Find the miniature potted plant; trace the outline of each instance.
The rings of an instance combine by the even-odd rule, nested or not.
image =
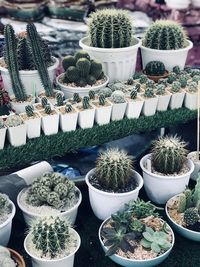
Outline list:
[[[104,220],[113,213],[122,208],[125,203],[132,199],[137,199],[139,192],[143,185],[143,181],[141,176],[133,169],[133,163],[131,157],[124,152],[117,149],[109,149],[102,153],[97,159],[96,163],[96,167],[88,172],[86,176],[86,183],[88,187],[89,193],[90,202],[92,209],[94,213],[99,219]]]
[[[156,87],[156,94],[158,97],[157,111],[166,111],[168,108],[171,97],[171,93],[167,90],[166,91],[166,87],[165,84],[158,84]]]
[[[143,267],[156,266],[165,260],[172,250],[174,243],[174,233],[168,224],[160,218],[155,206],[149,202],[145,202],[139,199],[137,200],[133,200],[126,204],[124,210],[113,214],[102,223],[99,230],[99,239],[106,256],[107,256],[113,261],[121,266]]]
[[[9,199],[7,195],[0,193],[0,245],[5,246],[8,244],[10,238],[12,225],[12,220],[15,214],[16,210],[14,203]]]
[[[187,189],[182,193],[175,196],[174,196],[167,201],[166,206],[166,213],[171,223],[173,228],[181,235],[186,238],[191,239],[191,240],[200,242],[200,214],[199,210],[200,200],[200,176],[199,176],[194,190]]]
[[[189,50],[193,47],[193,43],[187,39],[186,33],[180,24],[176,22],[168,20],[158,20],[152,24],[147,30],[142,41],[141,51],[142,55],[143,69],[145,69],[146,65],[151,61],[159,61],[163,62],[165,66],[168,71],[172,71],[173,67],[178,65],[182,71],[184,68],[188,53]]]
[[[56,109],[58,110],[60,117],[60,127],[63,132],[67,132],[76,130],[77,123],[78,117],[78,111],[75,106],[73,106],[69,103],[68,102],[65,106],[61,106]]]
[[[0,261],[0,266],[3,267],[26,267],[23,257],[17,252],[11,249],[6,248],[2,246],[0,246],[0,256],[1,254]]]
[[[31,227],[29,232],[25,239],[24,243],[24,247],[27,253],[32,259],[32,267],[45,267],[49,266],[56,267],[60,266],[74,267],[74,258],[75,254],[79,248],[81,241],[79,236],[77,232],[72,228],[70,228],[66,220],[64,220],[58,217],[51,217],[43,217],[38,221]]]
[[[149,61],[146,66],[144,71],[143,71],[147,76],[148,78],[157,82],[161,79],[164,79],[168,77],[169,72],[165,69],[165,65],[160,61]]]
[[[155,95],[154,91],[154,87],[148,87],[148,85],[146,85],[147,87],[146,86],[145,91],[142,95],[143,100],[144,98],[144,103],[143,107],[142,112],[145,116],[150,116],[155,115],[156,110],[158,101],[158,97],[159,96]]]
[[[11,115],[9,116],[8,116],[5,122],[6,126],[7,126],[8,134],[8,139],[11,145],[16,147],[19,146],[26,144],[26,125],[23,121],[21,117],[18,115]]]
[[[126,11],[114,9],[104,9],[96,12],[91,15],[89,21],[89,36],[85,37],[80,40],[79,44],[84,50],[88,52],[91,57],[101,61],[102,63],[104,72],[109,77],[111,82],[117,80],[124,81],[133,76],[135,71],[137,55],[137,51],[141,44],[141,41],[137,38],[133,36],[133,30],[132,21],[130,17]]]
[[[54,109],[52,109],[50,104],[47,104],[44,109],[44,110],[39,111],[40,116],[41,114],[42,124],[42,129],[45,135],[50,135],[58,133],[59,123],[59,116],[58,112]]]
[[[6,131],[7,129],[4,123],[4,119],[3,121],[2,117],[0,117],[0,150],[4,148],[6,133]]]
[[[92,128],[94,124],[95,110],[95,109],[94,105],[90,103],[90,100],[88,96],[84,96],[82,100],[81,105],[79,102],[76,106],[76,107],[79,112],[78,118],[78,122],[79,126],[83,129],[90,128]]]
[[[150,154],[145,155],[140,162],[140,166],[143,172],[144,186],[149,199],[156,203],[161,204],[165,204],[167,200],[171,197],[184,191],[189,182],[190,176],[194,169],[194,163],[185,156],[187,156],[186,143],[178,137],[168,137],[161,137],[153,142],[153,146]]]
[[[131,119],[135,119],[139,118],[144,102],[144,101],[141,96],[138,95],[138,91],[136,87],[134,86],[131,92],[130,91],[130,96],[126,96],[127,103],[126,114],[127,118]]]
[[[188,82],[187,86],[185,90],[186,90],[185,99],[184,103],[185,107],[191,110],[196,110],[198,106],[198,94],[197,96],[198,92],[198,84],[196,82],[190,81],[192,82]]]
[[[126,109],[127,103],[125,98],[125,94],[121,91],[119,90],[115,90],[117,91],[114,91],[109,99],[113,105],[112,106],[111,120],[114,121],[122,120],[124,117]]]
[[[170,87],[169,90],[170,93],[172,93],[169,105],[170,109],[177,109],[182,107],[183,105],[185,95],[185,91],[181,88],[181,86],[180,82],[176,81],[174,81]]]
[[[33,221],[44,215],[54,214],[58,216],[66,219],[73,225],[75,222],[79,206],[82,200],[82,196],[80,190],[75,186],[73,182],[67,179],[63,174],[57,173],[45,172],[42,176],[38,178],[28,187],[23,189],[19,194],[17,198],[17,202],[19,207],[22,211],[26,224],[30,226]]]
[[[100,94],[97,100],[92,101],[92,103],[95,107],[96,108],[95,113],[95,120],[98,125],[104,125],[109,123],[110,122],[112,107],[112,103],[107,99],[106,98],[104,94]]]
[[[102,65],[99,61],[91,59],[89,55],[86,51],[81,51],[72,56],[66,56],[63,60],[63,67],[65,72],[57,77],[57,83],[60,87],[66,98],[72,97],[75,92],[80,94],[80,96],[87,96],[90,90],[96,91],[107,86],[109,80],[107,76],[105,76],[102,70]]]

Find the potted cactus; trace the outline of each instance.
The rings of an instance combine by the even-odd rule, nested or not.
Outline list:
[[[95,113],[95,120],[98,125],[102,125],[107,124],[110,122],[112,107],[112,103],[107,99],[106,99],[105,95],[101,93],[98,98],[98,100],[93,100],[92,103],[95,107],[96,108]]]
[[[94,213],[99,219],[104,220],[113,213],[123,208],[124,204],[133,199],[137,199],[139,192],[143,185],[143,181],[141,176],[133,169],[133,165],[132,158],[128,156],[126,152],[115,149],[109,149],[99,155],[96,162],[96,167],[88,172],[85,179],[89,192],[90,203]]]
[[[82,96],[87,96],[90,90],[96,91],[107,86],[109,80],[107,76],[105,76],[102,70],[102,65],[99,61],[91,59],[88,53],[82,50],[82,51],[78,52],[73,56],[66,56],[63,60],[62,64],[65,72],[57,77],[57,83],[61,89],[65,96],[65,98],[69,98],[73,96],[74,93],[78,93]]]
[[[89,21],[89,36],[85,37],[80,40],[79,44],[84,50],[88,52],[91,57],[101,61],[104,69],[103,70],[112,82],[116,80],[124,81],[133,76],[135,71],[137,55],[137,51],[141,44],[141,41],[137,38],[133,36],[133,30],[132,21],[130,17],[126,11],[114,9],[103,9],[91,14]]]
[[[4,121],[2,117],[0,117],[0,149],[3,149],[4,147],[5,142],[6,132],[7,129],[5,125]]]
[[[166,89],[166,85],[162,83],[161,83],[156,86],[156,90],[155,92],[158,97],[157,111],[166,111],[168,108],[171,97],[171,93],[167,90]]]
[[[188,82],[187,87],[184,89],[186,90],[185,99],[184,103],[185,107],[191,110],[196,110],[198,106],[198,84],[196,82],[192,81],[190,82]]]
[[[194,190],[190,190],[188,187],[183,193],[174,196],[167,201],[166,206],[166,213],[171,223],[173,228],[182,236],[191,240],[200,242],[200,214],[199,210],[200,200],[200,176],[198,176],[196,185],[195,186]]]
[[[7,247],[0,246],[0,256],[1,254],[0,261],[0,266],[3,267],[26,267],[23,257],[17,252],[11,249],[5,248]]]
[[[82,100],[82,102],[77,104],[76,107],[79,112],[78,119],[78,125],[83,129],[88,128],[92,128],[94,124],[95,111],[95,107],[94,106],[91,102],[89,96],[84,96]]]
[[[70,267],[74,267],[74,260],[75,254],[79,248],[81,241],[79,236],[77,232],[72,228],[70,228],[66,220],[64,220],[58,217],[52,217],[47,216],[34,223],[25,239],[24,243],[24,247],[27,253],[32,259],[32,267],[45,267],[49,266],[56,267],[63,267],[65,266]]]
[[[14,146],[20,146],[26,144],[26,123],[25,125],[22,119],[19,115],[11,115],[9,116],[8,116],[5,122],[6,127],[7,125],[8,135],[8,139],[11,145]]]
[[[157,207],[149,202],[145,202],[139,199],[137,200],[132,200],[126,204],[123,211],[119,211],[113,214],[102,223],[99,229],[99,239],[106,256],[107,256],[113,261],[121,266],[149,267],[156,266],[165,260],[171,252],[175,241],[174,234],[170,226],[165,221],[164,222],[156,211]]]
[[[47,172],[42,175],[34,180],[32,184],[26,188],[25,188],[18,194],[17,201],[19,207],[22,211],[26,224],[30,226],[33,221],[39,218],[44,215],[54,214],[67,220],[73,225],[75,222],[79,206],[81,202],[82,198],[80,190],[76,187],[74,183],[65,176],[59,173]]]
[[[149,87],[147,82],[146,85],[145,91],[142,95],[143,100],[144,98],[144,103],[143,107],[142,112],[145,116],[151,116],[155,114],[157,106],[158,101],[158,97],[154,92],[154,85],[150,85]]]
[[[194,163],[185,156],[187,156],[186,143],[178,137],[171,137],[167,136],[165,137],[161,137],[153,142],[153,146],[150,154],[145,155],[140,162],[140,166],[143,172],[144,186],[149,199],[156,203],[161,204],[165,204],[167,200],[171,197],[184,191],[189,182],[190,176],[194,169]]]
[[[40,115],[42,120],[42,129],[45,135],[50,135],[58,133],[59,123],[59,116],[58,112],[54,109],[53,110],[50,104],[46,104],[48,105],[45,105],[44,109],[40,111],[39,112]]]
[[[161,79],[166,79],[169,73],[165,68],[165,65],[160,61],[151,61],[149,62],[148,62],[143,72],[147,75],[148,78],[156,82],[157,82]]]
[[[57,108],[58,113],[59,111],[60,119],[60,127],[63,132],[67,132],[76,130],[77,123],[78,117],[78,111],[75,106],[71,105],[70,103],[66,103],[66,105],[58,107]]]
[[[141,113],[144,102],[144,101],[141,96],[138,95],[138,91],[136,87],[137,86],[133,86],[133,88],[129,95],[127,96],[126,97],[127,102],[126,115],[129,119],[135,119],[139,118],[139,117]]]
[[[36,103],[32,105],[34,108],[34,110],[39,111],[44,110],[45,106],[49,104],[50,106],[51,104],[47,98],[46,96],[45,96],[41,98],[39,103]]]
[[[112,106],[111,120],[114,121],[122,120],[124,117],[126,109],[127,103],[125,97],[125,95],[122,91],[118,90],[117,90],[112,93],[110,98],[109,99],[113,105]]]
[[[173,67],[177,65],[177,62],[181,70],[185,69],[184,68],[188,53],[189,50],[193,47],[193,43],[187,39],[186,33],[182,27],[176,22],[168,20],[158,20],[152,24],[147,30],[142,41],[141,51],[142,55],[142,59],[143,69],[145,69],[146,65],[151,61],[159,61],[163,62],[165,66],[168,71],[172,71]]]
[[[177,81],[174,81],[169,88],[169,92],[172,93],[169,105],[170,109],[177,109],[182,107],[183,105],[185,95],[185,91],[181,88],[181,83]]]
[[[0,193],[0,245],[5,246],[8,244],[10,238],[12,225],[12,220],[15,214],[16,210],[14,203],[9,199],[7,195]]]

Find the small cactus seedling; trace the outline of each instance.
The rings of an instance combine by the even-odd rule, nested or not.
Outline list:
[[[118,90],[116,91],[114,91],[111,96],[111,101],[114,103],[125,103],[125,97],[123,92]]]
[[[181,72],[180,67],[178,66],[174,66],[173,68],[173,72],[177,74],[178,76]]]
[[[151,88],[155,88],[155,82],[152,80],[148,79],[146,82],[146,89],[147,87]]]
[[[84,96],[82,101],[82,105],[83,109],[89,109],[90,107],[90,105],[89,100],[90,100],[88,96]]]
[[[141,88],[141,85],[139,83],[135,84],[135,87],[134,88],[138,91],[136,92],[140,92]]]
[[[140,220],[135,219],[132,223],[131,221],[130,228],[131,231],[140,233],[144,232],[145,228],[144,222],[143,224]]]
[[[70,104],[66,104],[65,109],[66,112],[68,113],[72,112],[73,108],[72,110],[72,105]]]
[[[6,120],[6,125],[9,127],[15,127],[20,125],[24,123],[23,122],[20,116],[16,115],[13,115],[9,116]]]
[[[133,78],[129,78],[127,81],[127,85],[133,85],[134,83],[134,82]]]
[[[165,93],[165,85],[163,84],[158,84],[158,85],[156,89],[156,94],[159,95],[164,95]]]
[[[155,97],[154,90],[152,87],[146,87],[144,95],[144,97],[148,98],[152,98]]]
[[[76,62],[75,58],[73,56],[69,55],[67,57],[66,55],[63,59],[62,64],[65,71],[69,68],[67,67],[74,66],[75,66]]]
[[[133,89],[130,94],[131,99],[136,99],[137,97],[137,93],[138,93],[136,89]]]
[[[182,76],[181,74],[178,81],[180,82],[181,86],[181,88],[185,88],[187,84],[188,79],[187,75],[182,74]]]
[[[106,99],[105,101],[105,95],[104,94],[100,94],[99,99],[99,105],[104,106],[105,104]]]
[[[197,85],[200,80],[200,75],[195,75],[194,77],[193,75],[192,81],[197,83]]]
[[[168,82],[167,79],[159,79],[158,84],[164,84],[166,87]]]
[[[165,71],[165,66],[162,62],[158,61],[151,61],[146,65],[145,69],[146,75],[153,76],[160,76],[164,75],[164,74],[166,70]]]
[[[192,71],[192,67],[188,65],[187,64],[184,68],[184,72],[185,71],[190,74]]]
[[[10,212],[11,207],[10,202],[8,196],[4,194],[0,193],[0,215],[5,214],[11,213]]]
[[[0,116],[0,129],[3,129],[5,126],[4,121]]]
[[[171,91],[174,93],[180,92],[181,88],[181,86],[180,82],[176,81],[174,81],[171,86]]]
[[[110,97],[112,94],[112,90],[108,87],[107,87],[100,89],[99,94],[99,95],[102,94],[106,97]]]
[[[172,84],[175,80],[176,82],[177,77],[176,73],[172,72],[171,72],[168,77],[167,79],[168,83]]]
[[[81,102],[81,98],[79,94],[78,93],[74,93],[73,96],[73,101],[77,103]]]
[[[46,114],[51,114],[52,110],[50,105],[48,105],[50,104],[46,105],[44,110]]]
[[[198,213],[198,209],[193,207],[186,209],[184,213],[184,221],[187,226],[194,225],[196,223],[200,220],[200,217]]]
[[[95,91],[91,90],[89,92],[89,98],[92,100],[96,99],[95,98]]]
[[[45,108],[45,107],[48,103],[48,99],[46,97],[42,97],[41,102],[43,108]]]
[[[63,106],[64,104],[63,97],[62,93],[58,92],[56,94],[56,102],[57,106]]]
[[[139,81],[141,84],[145,84],[148,80],[148,77],[144,74],[142,74],[139,79]]]
[[[190,75],[192,76],[190,77],[193,77],[197,75],[198,76],[200,76],[200,70],[198,69],[194,69],[192,70]]]
[[[29,105],[25,107],[25,110],[28,117],[30,117],[34,116],[34,110],[32,106],[30,105]]]
[[[188,87],[188,91],[192,93],[196,93],[198,90],[198,84],[195,82],[190,82],[187,87]]]

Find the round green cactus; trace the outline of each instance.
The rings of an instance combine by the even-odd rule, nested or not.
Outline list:
[[[174,81],[171,86],[171,91],[175,93],[180,92],[181,88],[181,86],[180,82],[176,81]]]
[[[96,99],[95,98],[95,91],[91,90],[90,90],[88,94],[89,94],[89,98],[92,100]]]
[[[167,80],[167,82],[171,84],[175,81],[176,81],[177,77],[176,73],[172,72],[171,72],[168,77]]]
[[[177,74],[178,76],[181,72],[180,67],[178,66],[174,66],[173,68],[173,72]]]
[[[81,58],[77,61],[76,66],[76,67],[79,73],[82,78],[87,78],[90,72],[91,63],[88,59],[84,58]]]
[[[62,65],[65,71],[69,68],[67,67],[74,66],[75,66],[76,62],[75,58],[73,56],[69,55],[67,56],[66,56],[63,58]]]
[[[88,96],[84,96],[82,101],[82,105],[83,109],[89,109],[90,107],[90,103],[89,102],[90,98]]]
[[[164,75],[164,74],[166,70],[165,71],[165,66],[162,62],[158,61],[151,61],[148,63],[147,64],[145,68],[146,75],[153,76],[160,76]]]
[[[73,101],[77,103],[81,102],[81,98],[79,94],[78,93],[74,93],[73,96]]]
[[[49,203],[47,204],[56,208],[60,208],[62,204],[62,202],[60,198],[58,193],[54,192],[50,192],[47,196],[46,202]]]
[[[181,88],[185,88],[187,84],[188,79],[187,75],[182,74],[182,76],[181,74],[178,81],[180,82],[181,86]]]
[[[5,194],[0,193],[0,215],[2,214],[9,213],[10,211],[10,205],[11,207],[10,202],[8,196]]]
[[[11,115],[7,117],[5,124],[9,127],[15,127],[20,125],[24,123],[23,122],[20,116],[18,115]]]
[[[152,87],[146,87],[144,94],[144,97],[148,98],[152,98],[155,97],[154,90]]]
[[[34,116],[34,110],[32,106],[31,105],[27,105],[25,108],[26,113],[28,117],[30,117]]]
[[[80,78],[80,81],[76,84],[80,87],[86,87],[88,83],[86,79],[84,78]]]
[[[90,74],[94,77],[95,77],[96,80],[100,79],[100,77],[102,73],[102,65],[100,61],[96,60],[92,60],[91,63]]]
[[[61,183],[64,183],[66,178],[65,177],[64,175],[60,173],[54,172],[53,174],[52,172],[51,178],[52,184],[54,188],[57,184]]]
[[[56,95],[56,102],[57,106],[63,106],[64,104],[63,98],[63,94],[59,92],[57,92]]]
[[[86,78],[87,84],[88,84],[92,86],[92,85],[96,84],[96,78],[92,75],[88,75],[87,80]]]
[[[74,81],[74,83],[78,83],[80,79],[80,75],[78,70],[75,66],[71,66],[67,69],[66,74],[66,76],[69,81],[73,83]]]
[[[141,84],[145,84],[148,80],[148,77],[144,74],[142,74],[139,79],[139,81]]]
[[[184,215],[184,221],[187,226],[193,225],[199,221],[200,217],[198,213],[198,210],[196,208],[192,207],[193,208],[187,208],[189,209],[185,210]]]
[[[125,96],[123,92],[118,90],[117,90],[113,92],[111,96],[111,101],[114,103],[125,103],[126,101],[125,100]]]
[[[200,75],[196,75],[192,77],[192,81],[197,83],[197,85],[200,80]]]
[[[192,67],[188,65],[187,64],[184,68],[184,72],[185,71],[190,74],[192,71]]]
[[[42,97],[41,100],[42,107],[45,108],[46,105],[48,105],[48,99],[46,97]]]
[[[51,114],[52,110],[50,105],[48,105],[50,104],[46,105],[44,110],[46,114]]]
[[[189,92],[194,93],[198,91],[198,84],[197,83],[192,81],[193,82],[188,83],[188,87],[187,85]]]
[[[51,191],[49,187],[47,186],[42,185],[38,188],[37,192],[38,198],[40,201],[44,201],[44,203],[47,199],[48,195],[50,192]]]
[[[60,183],[56,185],[54,189],[54,193],[55,191],[59,196],[61,199],[62,199],[68,195],[69,191],[68,186],[64,183]]]
[[[87,52],[83,50],[82,50],[78,52],[77,52],[74,57],[76,62],[81,58],[85,58],[89,60],[90,60],[90,56],[89,56],[88,52]]]
[[[137,97],[137,92],[138,94],[137,89],[133,89],[130,93],[131,100],[132,99],[136,99]]]
[[[191,77],[197,76],[195,75],[200,76],[200,70],[198,69],[192,69],[191,74],[190,73]]]
[[[66,104],[65,109],[66,112],[68,113],[72,112],[73,109],[71,104]]]
[[[154,90],[155,86],[155,82],[153,80],[149,79],[146,81],[146,87],[153,88]]]
[[[159,95],[164,95],[166,91],[165,92],[165,88],[166,88],[164,84],[158,84],[157,88],[156,89],[156,94]]]
[[[100,94],[99,97],[99,105],[104,106],[105,104],[105,95],[104,94]]]

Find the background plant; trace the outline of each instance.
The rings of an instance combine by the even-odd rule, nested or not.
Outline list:
[[[146,75],[155,76],[160,76],[164,75],[165,71],[166,71],[165,66],[162,62],[158,61],[151,61],[149,62],[148,62],[145,68],[145,71]]]

